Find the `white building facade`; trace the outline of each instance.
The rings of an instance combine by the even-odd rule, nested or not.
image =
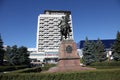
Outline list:
[[[60,42],[60,37],[61,39],[60,32],[59,24],[63,15],[64,17],[66,14],[70,14],[70,21],[69,23],[71,27],[71,31],[72,29],[72,23],[71,12],[69,11],[53,11],[47,10],[43,13],[45,14],[41,14],[38,16],[38,20],[37,35],[37,42],[36,44],[37,52],[49,52],[49,50],[52,51],[50,50],[54,51],[52,50],[58,50]],[[70,36],[73,40],[73,32],[71,32]]]
[[[71,28],[72,32],[70,34],[70,39],[73,39],[73,32],[72,23],[72,19],[71,12],[69,11],[57,11],[47,10],[43,12],[45,13],[44,14],[40,14],[38,17],[38,22],[37,31],[36,46],[36,54],[40,54],[38,55],[42,54],[44,56],[40,56],[43,58],[39,59],[42,61],[47,60],[47,62],[56,62],[58,58],[58,52],[59,46],[61,42],[60,39],[61,39],[60,32],[59,24],[63,16],[66,16],[64,15],[69,14],[70,19],[69,24]],[[33,58],[32,56],[31,58]]]

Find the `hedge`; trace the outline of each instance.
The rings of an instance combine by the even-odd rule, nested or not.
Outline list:
[[[113,61],[109,62],[97,62],[90,64],[90,66],[98,69],[111,69],[120,68],[120,61],[116,62],[117,61]]]
[[[120,61],[113,61],[109,62],[96,62],[89,65],[91,66],[120,66]]]
[[[45,66],[40,68],[43,70],[41,71],[46,71],[50,68],[56,66],[56,64],[45,64]]]
[[[75,72],[65,73],[15,73],[17,74],[13,73],[0,74],[0,80],[119,80],[120,78],[120,69],[109,69],[105,70],[102,70],[88,71]]]
[[[19,69],[23,69],[29,66],[27,65],[20,65],[16,66],[0,66],[0,72],[9,71],[18,70]]]
[[[41,67],[35,67],[33,68],[27,68],[19,70],[13,71],[10,72],[12,73],[16,73],[14,74],[19,73],[34,73],[39,72],[40,74],[41,70],[42,72]]]
[[[20,70],[13,71],[11,72],[20,73],[32,73],[36,72],[40,73],[42,71],[46,71],[50,68],[56,66],[56,64],[45,64],[45,66],[43,67],[38,67],[28,68]]]

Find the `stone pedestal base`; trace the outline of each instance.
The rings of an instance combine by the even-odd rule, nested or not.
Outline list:
[[[80,58],[78,54],[77,53],[76,43],[72,40],[63,40],[59,48],[59,54],[58,65],[57,66],[52,68],[47,71],[50,72],[61,72],[72,71],[87,70],[91,70],[95,69],[93,68],[84,67],[80,66]]]
[[[78,54],[77,53],[76,43],[72,40],[66,40],[62,41],[62,42],[59,48],[59,57],[58,66],[61,67],[65,67],[74,66],[72,67],[76,66],[79,66],[80,64],[80,58]]]
[[[83,67],[79,65],[80,66],[73,66],[61,67],[58,66],[50,68],[47,72],[53,73],[56,72],[66,72],[79,71],[83,71],[87,70],[85,71],[90,70],[95,70],[95,68],[85,67]]]

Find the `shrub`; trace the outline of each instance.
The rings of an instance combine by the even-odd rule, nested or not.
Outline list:
[[[120,66],[120,61],[116,62],[117,61],[113,61],[109,62],[96,62],[91,64],[90,66]]]
[[[56,64],[45,64],[45,66],[40,68],[43,70],[41,71],[46,71],[50,68],[56,66]]]
[[[20,70],[12,71],[15,73],[28,73],[41,72],[42,71],[41,67],[34,67],[32,68],[28,68]]]
[[[75,72],[67,73],[16,73],[0,74],[0,80],[118,80],[120,79],[120,75],[117,74],[120,74],[120,69],[108,69],[106,70],[102,70],[88,71]]]
[[[20,73],[32,73],[37,72],[46,71],[50,68],[56,65],[57,64],[45,64],[45,66],[43,67],[38,67],[28,68],[20,70],[13,71],[13,72]]]
[[[120,68],[120,60],[119,62],[113,61],[111,62],[96,62],[89,65],[91,66],[98,69],[109,69]]]
[[[23,69],[29,66],[25,65],[19,65],[17,66],[0,66],[0,72],[7,71],[11,71],[21,69]]]

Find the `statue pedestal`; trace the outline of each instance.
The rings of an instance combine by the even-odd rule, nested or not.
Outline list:
[[[74,66],[72,67],[76,66],[80,66],[80,58],[77,53],[76,43],[72,40],[63,40],[59,48],[59,56],[58,63],[58,67],[65,67],[65,68],[70,66]]]
[[[49,72],[60,72],[73,71],[88,70],[92,70],[96,68],[92,68],[84,67],[80,66],[80,58],[78,54],[77,53],[76,43],[72,40],[63,40],[60,45],[59,50],[59,54],[58,65],[55,67],[50,68],[48,71]]]

